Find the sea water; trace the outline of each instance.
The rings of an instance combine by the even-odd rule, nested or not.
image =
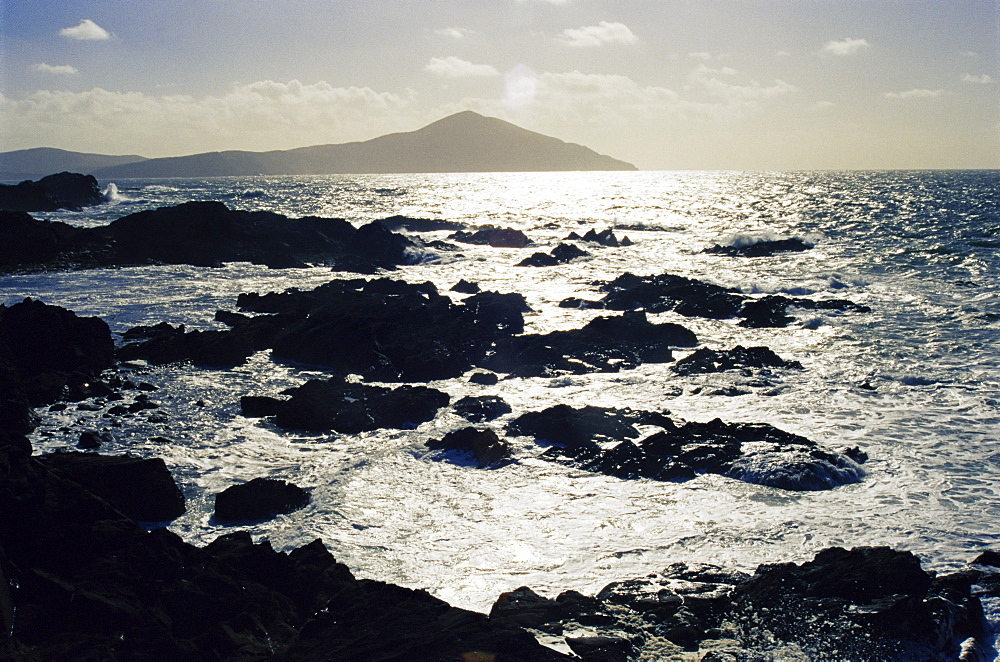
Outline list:
[[[273,362],[265,351],[233,370],[211,370],[188,365],[132,366],[129,376],[156,385],[161,419],[127,419],[117,428],[101,412],[75,408],[49,413],[31,439],[39,452],[74,446],[82,429],[110,430],[116,439],[101,450],[164,458],[187,496],[188,512],[168,526],[190,542],[205,543],[233,529],[212,522],[213,495],[234,483],[265,476],[288,480],[312,491],[307,508],[244,528],[282,550],[319,539],[357,575],[425,589],[457,606],[486,611],[500,593],[525,584],[550,597],[567,588],[592,594],[609,582],[644,575],[681,560],[751,570],[762,562],[804,561],[826,546],[886,545],[915,552],[931,571],[953,571],[1000,540],[1000,175],[997,171],[913,172],[668,172],[390,175],[124,180],[106,191],[107,205],[37,216],[92,227],[139,210],[197,200],[220,200],[232,208],[345,218],[357,225],[396,214],[518,228],[537,244],[524,250],[461,245],[455,250],[427,250],[419,261],[388,275],[413,282],[431,281],[444,293],[462,278],[487,290],[522,293],[533,311],[525,315],[528,333],[580,327],[602,311],[558,308],[564,297],[600,298],[595,283],[629,272],[641,275],[673,273],[738,288],[748,295],[778,293],[815,299],[842,298],[871,307],[868,313],[791,309],[796,321],[786,328],[746,329],[731,321],[651,314],[652,321],[681,323],[712,349],[762,344],[805,367],[750,378],[732,373],[678,377],[663,363],[627,371],[551,378],[507,379],[486,388],[458,378],[429,384],[452,395],[499,395],[514,411],[489,425],[499,430],[514,416],[560,403],[666,411],[679,420],[768,423],[834,448],[858,446],[870,456],[864,481],[822,492],[790,492],[708,474],[683,483],[617,479],[543,461],[532,439],[514,438],[513,463],[482,470],[466,457],[427,450],[424,442],[469,424],[447,409],[415,429],[346,434],[304,434],[240,415],[240,395],[272,395],[325,372],[314,367]],[[276,269],[242,263],[216,268],[158,266],[0,276],[0,301],[9,305],[28,295],[106,320],[114,332],[163,321],[195,328],[223,328],[212,319],[216,309],[234,310],[237,294],[311,288],[332,279],[357,276],[322,268]],[[635,244],[618,248],[582,245],[592,256],[552,268],[516,267],[532,251],[549,250],[570,233],[610,227]],[[701,253],[706,246],[799,236],[816,245],[807,251],[751,259]],[[444,231],[419,235],[424,239],[447,239]]]

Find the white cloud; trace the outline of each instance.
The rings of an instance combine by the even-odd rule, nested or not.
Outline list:
[[[717,76],[731,77],[737,74],[736,70],[728,67],[718,68],[711,68],[701,64],[689,75],[689,79],[708,93],[725,101],[730,104],[739,105],[753,104],[758,101],[784,96],[796,91],[796,87],[782,80],[775,80],[771,85],[762,85],[756,81],[751,81],[744,85],[721,80]]]
[[[449,78],[488,77],[499,75],[499,71],[493,66],[486,64],[476,64],[454,56],[448,56],[443,58],[433,57],[424,68],[424,70],[438,76]]]
[[[832,40],[825,43],[820,52],[825,54],[837,56],[847,56],[854,55],[871,47],[865,39],[846,38],[841,40]]]
[[[78,25],[61,29],[59,33],[63,37],[79,40],[105,40],[110,39],[111,35],[106,30],[95,23],[90,19],[84,19]]]
[[[44,63],[38,63],[32,67],[33,70],[45,73],[60,75],[73,75],[78,73],[78,70],[74,67],[70,65],[51,65]]]
[[[460,27],[454,26],[435,30],[436,35],[450,38],[460,40],[476,34],[476,31]]]
[[[961,81],[965,83],[988,85],[993,83],[994,79],[988,74],[981,74],[977,75],[966,73],[961,77]]]
[[[816,102],[809,106],[809,110],[820,111],[829,109],[835,107],[836,104],[830,101],[826,100],[822,100]]]
[[[38,91],[19,99],[0,97],[0,143],[15,148],[55,145],[79,151],[137,153],[152,156],[203,152],[208,150],[241,149],[259,151],[371,138],[386,132],[413,129],[412,97],[356,87],[334,87],[324,81],[308,85],[295,80],[285,83],[267,80],[232,87],[227,93],[197,97],[182,95],[153,96],[138,92],[114,92],[98,88],[83,92]]]
[[[894,99],[923,99],[940,97],[946,93],[943,89],[932,90],[920,88],[899,92],[886,92],[884,95],[885,98]]]
[[[567,29],[560,33],[557,38],[565,44],[576,47],[595,47],[607,44],[622,44],[629,45],[638,43],[638,38],[628,27],[621,23],[602,21],[599,25]]]
[[[964,57],[971,59],[977,59],[979,58],[979,54],[977,52],[973,51],[964,51],[960,54]]]

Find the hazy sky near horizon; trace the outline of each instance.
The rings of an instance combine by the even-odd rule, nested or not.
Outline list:
[[[470,109],[652,169],[1000,168],[1000,2],[993,0],[211,0],[0,0],[0,151],[45,146],[87,152],[165,156],[231,149],[259,151],[362,140],[391,132],[412,130],[454,112]]]

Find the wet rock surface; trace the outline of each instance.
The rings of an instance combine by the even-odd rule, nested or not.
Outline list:
[[[267,519],[279,514],[288,513],[303,507],[309,503],[310,497],[308,492],[296,485],[280,480],[265,478],[255,478],[247,482],[231,486],[215,496],[214,516],[216,520],[226,522]]]
[[[621,310],[641,310],[650,313],[674,312],[683,316],[716,319],[742,318],[738,325],[751,328],[785,327],[796,319],[787,313],[788,307],[843,312],[866,312],[870,310],[867,306],[840,299],[814,300],[801,297],[790,298],[778,295],[752,297],[741,294],[737,289],[672,274],[642,276],[626,273],[609,282],[595,283],[607,294],[599,300],[572,298],[562,301],[559,306],[569,308]]]
[[[520,230],[509,228],[500,228],[490,225],[485,225],[473,231],[459,231],[449,236],[449,239],[463,243],[478,245],[488,245],[492,247],[511,248],[523,248],[532,244],[528,237]]]
[[[573,651],[602,650],[600,659],[687,659],[717,662],[744,660],[855,660],[859,662],[900,662],[914,660],[957,660],[967,640],[979,640],[979,657],[961,659],[987,659],[981,605],[959,573],[937,578],[923,570],[914,555],[884,547],[860,547],[849,550],[834,547],[820,551],[811,562],[760,566],[752,576],[710,565],[675,564],[650,576],[611,583],[591,598],[569,590],[553,599],[540,596],[525,586],[501,595],[491,610],[491,620],[547,633],[590,632],[585,643],[568,636]]]
[[[77,210],[83,207],[101,204],[105,202],[97,180],[93,176],[67,172],[62,172],[44,177],[36,181],[27,180],[15,185],[0,184],[0,209],[4,210],[29,212],[36,211]]]
[[[662,363],[673,361],[671,348],[696,346],[698,341],[694,333],[676,323],[650,323],[643,312],[629,312],[623,315],[611,317],[597,317],[581,328],[544,334],[529,334],[500,339],[481,365],[486,368],[520,377],[554,376],[560,374],[583,374],[593,372],[614,372],[635,367],[642,363]]]
[[[785,252],[799,252],[812,249],[815,245],[800,238],[783,238],[785,239],[763,240],[733,245],[714,245],[706,248],[701,252],[742,257],[766,257]]]
[[[822,490],[860,481],[866,475],[861,465],[868,457],[857,448],[837,452],[823,447],[807,438],[783,431],[767,424],[725,423],[718,419],[706,423],[688,422],[678,425],[665,414],[593,407],[572,408],[562,404],[545,410],[521,415],[507,426],[507,434],[533,436],[539,441],[557,444],[539,455],[545,459],[625,479],[648,478],[667,481],[689,479],[703,473],[715,473],[751,483],[789,490],[807,491]],[[636,425],[654,425],[663,429],[633,443],[642,434]]]
[[[335,377],[328,380],[312,380],[285,392],[292,397],[278,406],[274,422],[281,427],[314,431],[334,431],[344,433],[355,433],[382,428],[410,428],[434,418],[439,409],[448,405],[450,398],[446,393],[429,387],[404,385],[393,389],[347,382],[341,378]]]
[[[589,256],[591,254],[572,244],[560,243],[548,253],[537,252],[526,258],[517,264],[517,266],[545,267],[567,263],[578,258]]]
[[[508,456],[510,452],[509,444],[501,438],[492,429],[480,429],[472,427],[466,427],[448,433],[441,439],[430,439],[426,444],[428,448],[438,450],[454,450],[466,452],[472,454],[476,461],[479,468],[483,468]]]
[[[672,367],[673,371],[681,375],[687,375],[716,372],[737,369],[749,372],[755,368],[801,369],[802,365],[797,361],[788,361],[783,359],[767,347],[758,346],[754,347],[745,347],[738,345],[728,350],[715,350],[708,348],[699,348],[683,359],[677,361]]]

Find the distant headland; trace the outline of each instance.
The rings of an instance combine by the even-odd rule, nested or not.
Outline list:
[[[72,152],[50,148],[37,148],[0,153],[0,179],[13,180],[28,179],[68,169],[87,172],[101,179],[278,175],[450,172],[493,172],[637,170],[634,165],[596,152],[586,147],[527,130],[505,121],[464,110],[414,131],[388,134],[367,141],[324,145],[265,152],[237,151],[209,152],[184,156],[146,159],[140,156],[111,156]]]

